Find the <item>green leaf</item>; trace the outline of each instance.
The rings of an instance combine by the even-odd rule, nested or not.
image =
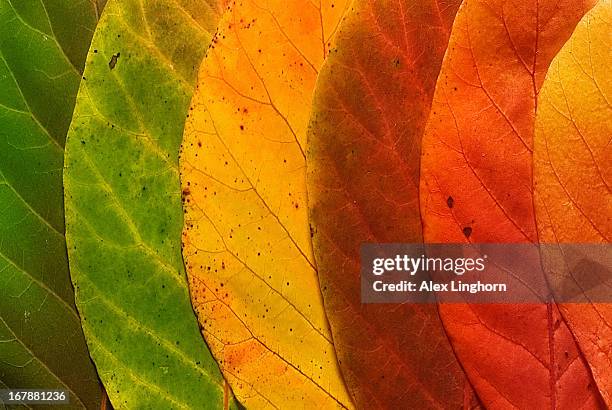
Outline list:
[[[215,3],[180,0],[109,0],[93,39],[67,142],[65,174],[66,225],[71,274],[75,284],[77,305],[82,315],[85,334],[101,378],[115,407],[138,408],[220,408],[228,399],[228,392],[218,368],[203,340],[190,302],[180,249],[182,221],[181,196],[178,169],[178,150],[199,64],[203,57],[223,8]]]
[[[101,388],[89,356],[74,303],[73,289],[70,281],[64,236],[64,220],[62,190],[63,149],[88,48],[98,17],[99,4],[92,1],[24,0],[0,0],[0,295],[0,380],[3,386],[14,388],[62,388],[71,392],[71,403],[77,407],[95,408],[100,404]]]

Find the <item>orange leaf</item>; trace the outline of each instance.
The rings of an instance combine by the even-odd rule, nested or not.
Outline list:
[[[612,135],[612,73],[609,66],[612,61],[612,1],[603,0],[583,18],[572,36],[554,60],[538,98],[534,145],[534,173],[536,213],[540,241],[546,243],[596,243],[609,244],[612,237],[612,195],[609,187],[612,176],[612,147],[609,140]],[[569,304],[563,303],[559,306],[588,362],[602,394],[608,405],[612,405],[612,304],[594,303]],[[563,280],[568,278],[582,289],[586,288],[582,280],[570,274],[567,256],[551,247],[546,247],[547,253],[545,259],[548,277],[554,291],[558,291],[563,285]],[[598,297],[583,289],[585,297],[590,299]],[[598,279],[602,281],[610,279],[609,275]],[[595,266],[591,265],[588,269],[592,272]],[[603,291],[609,294],[609,287]]]
[[[186,215],[183,242],[192,300],[206,339],[222,371],[240,402],[249,408],[318,408],[353,407],[340,374],[316,276],[307,219],[305,157],[306,132],[316,76],[328,51],[329,44],[348,2],[342,0],[317,2],[290,0],[244,0],[235,3],[223,19],[199,74],[199,82],[185,130],[181,160],[182,181]]]
[[[309,138],[308,188],[315,253],[324,300],[343,374],[359,408],[458,408],[471,399],[471,391],[448,343],[434,305],[361,305],[360,296],[359,263],[362,242],[422,242],[418,202],[420,140],[430,107],[436,80],[447,44],[450,28],[460,1],[358,1],[341,26],[337,42],[319,77],[313,105]]]
[[[538,242],[532,188],[532,159],[536,97],[551,61],[570,36],[579,20],[592,5],[593,1],[557,0],[466,0],[458,13],[438,82],[430,116],[424,137],[421,168],[421,205],[425,241],[430,243],[445,242]],[[589,370],[567,326],[555,305],[440,305],[441,317],[457,356],[485,407],[554,408],[597,407],[600,399]]]

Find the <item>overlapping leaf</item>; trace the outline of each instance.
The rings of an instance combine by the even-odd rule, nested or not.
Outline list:
[[[576,25],[594,2],[556,1],[495,1],[465,0],[457,16],[436,89],[434,101],[424,137],[421,170],[421,208],[426,242],[538,242],[532,186],[532,160],[536,97],[552,59],[570,36]],[[598,406],[600,398],[587,365],[558,309],[553,305],[441,305],[440,314],[457,356],[485,406],[514,406],[520,408],[592,408]]]
[[[448,343],[434,305],[362,305],[360,298],[360,245],[365,242],[422,242],[418,197],[420,142],[431,104],[436,80],[447,45],[451,27],[460,1],[399,1],[359,1],[340,28],[336,50],[332,52],[318,80],[309,136],[309,202],[314,239],[314,247],[324,299],[343,373],[360,408],[416,408],[459,407],[471,401],[471,391]]]
[[[206,338],[226,377],[240,401],[248,407],[311,408],[352,407],[340,375],[318,285],[307,220],[305,157],[306,132],[315,80],[346,6],[346,1],[321,2],[245,0],[237,3],[222,22],[200,72],[198,90],[195,94],[186,128],[181,159],[182,182],[186,213],[184,237],[184,251],[193,302]]]
[[[211,34],[223,8],[220,3],[179,0],[110,0],[93,39],[67,142],[65,175],[66,225],[71,274],[76,288],[76,298],[88,344],[102,380],[115,407],[128,408],[217,408],[228,405],[229,393],[216,364],[203,342],[190,304],[180,251],[182,216],[178,167],[178,152],[185,118],[195,81],[197,68],[211,40]]]
[[[92,34],[98,19],[99,7],[92,1],[73,2],[0,0],[0,347],[0,379],[2,388],[54,388],[68,390],[73,407],[94,408],[100,406],[101,388],[87,350],[75,305],[65,248],[62,190],[62,171],[64,143]]]
[[[612,236],[612,195],[610,189],[612,166],[612,147],[609,142],[612,135],[612,72],[609,65],[612,60],[612,3],[608,0],[602,0],[581,21],[570,39],[553,61],[538,99],[534,146],[534,179],[536,214],[539,238],[543,243],[610,243]],[[612,304],[596,303],[573,304],[561,303],[560,309],[584,354],[603,397],[609,406],[612,402]],[[603,292],[609,296],[609,275],[595,278],[598,273],[596,264],[588,265],[587,277],[571,277],[576,267],[565,258],[562,251],[547,247],[544,258],[551,287],[557,294],[568,280],[584,294],[587,302],[591,300],[601,301],[596,292]],[[584,285],[599,285],[590,290]]]

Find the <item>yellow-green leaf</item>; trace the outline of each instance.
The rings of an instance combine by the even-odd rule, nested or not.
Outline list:
[[[82,315],[84,331],[94,360],[112,403],[117,408],[221,408],[228,400],[228,391],[217,366],[201,337],[190,303],[180,250],[182,219],[178,165],[178,153],[185,118],[195,82],[197,68],[210,42],[211,34],[223,8],[217,1],[160,0],[109,0],[94,36],[67,141],[65,175],[66,225],[71,274],[75,284],[77,305]]]

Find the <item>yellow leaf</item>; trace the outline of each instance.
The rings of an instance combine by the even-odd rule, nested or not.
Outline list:
[[[569,40],[553,61],[539,97],[535,128],[534,154],[535,207],[540,243],[572,243],[609,244],[612,239],[612,194],[610,188],[612,177],[612,76],[612,0],[601,1],[584,17]],[[575,288],[581,290],[583,303],[560,303],[559,307],[587,361],[604,400],[608,405],[612,404],[612,306],[596,294],[602,290],[609,295],[605,282],[610,280],[609,271],[595,280],[596,287],[585,282],[597,272],[597,265],[610,267],[610,256],[588,255],[595,263],[588,267],[590,275],[582,277],[572,261],[573,256],[556,247],[546,246],[543,253],[544,265],[549,282],[556,296],[564,302],[559,294]]]
[[[251,409],[272,406],[286,408],[348,407],[352,405],[339,371],[321,296],[310,242],[306,198],[305,148],[306,134],[316,77],[348,2],[343,0],[317,2],[248,0],[235,4],[222,20],[199,74],[199,82],[186,126],[181,157],[182,184],[186,214],[183,242],[192,300],[206,339],[224,374],[240,402]]]

